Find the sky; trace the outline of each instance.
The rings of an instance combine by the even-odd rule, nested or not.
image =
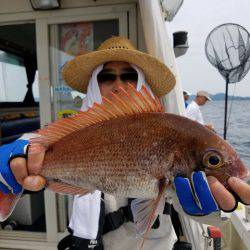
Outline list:
[[[182,81],[183,89],[195,94],[199,90],[205,90],[213,94],[225,91],[225,81],[216,69],[208,61],[205,54],[205,44],[206,38],[210,31],[217,26],[228,22],[240,24],[250,32],[250,0],[185,0],[179,11],[171,23],[167,23],[167,27],[170,33],[183,30],[188,32],[189,49],[186,54],[178,58],[177,57],[177,62]],[[236,85],[235,95],[244,96],[250,96],[250,71],[241,82]],[[20,92],[20,88],[11,88],[16,90],[16,92],[12,91],[12,95],[7,98],[11,100],[17,97],[13,95],[18,95],[18,99],[22,99],[25,93]],[[26,81],[24,71],[21,75],[17,72],[19,79],[24,86]],[[15,74],[7,74],[10,79],[6,79],[14,85],[16,81],[13,81]],[[1,74],[2,67],[0,67],[0,89],[3,89],[1,77],[2,73]],[[5,98],[3,91],[0,91],[0,100],[6,99]],[[36,97],[38,94],[38,87],[35,83],[34,88]],[[229,94],[233,92],[233,85],[230,85]]]
[[[205,44],[206,38],[210,31],[219,25],[230,22],[231,23],[236,23],[244,27],[250,32],[250,0],[185,0],[179,11],[176,15],[172,22],[168,23],[167,26],[170,32],[183,31],[188,31],[188,38],[189,48],[186,54],[176,59],[181,76],[183,89],[195,94],[199,90],[205,90],[212,94],[220,92],[225,92],[225,81],[215,67],[210,64],[205,55]],[[244,96],[250,96],[250,71],[241,82],[236,84],[235,91],[235,95]],[[229,94],[233,92],[234,85],[230,85],[229,90]]]

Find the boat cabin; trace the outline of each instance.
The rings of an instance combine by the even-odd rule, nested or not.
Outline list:
[[[163,60],[173,71],[177,79],[177,84],[175,88],[163,101],[171,111],[180,114],[184,112],[184,105],[179,75],[176,69],[175,55],[169,38],[160,32],[153,34],[159,26],[152,18],[152,13],[148,12],[145,19],[146,10],[141,11],[139,0],[63,0],[59,1],[17,0],[0,0],[1,7],[0,12],[0,146],[15,140],[25,133],[34,131],[48,123],[61,117],[65,117],[79,110],[81,106],[84,94],[75,91],[65,84],[61,75],[61,69],[67,61],[79,54],[94,50],[105,40],[111,36],[121,35],[130,39],[135,47],[143,51],[147,51]],[[45,190],[35,193],[25,192],[13,213],[6,222],[2,222],[0,226],[0,249],[16,249],[55,250],[59,241],[66,235],[70,212],[69,207],[70,199],[66,196],[56,194]],[[187,46],[185,39],[184,44],[176,43],[180,50],[177,55],[184,54]],[[155,46],[156,40],[153,35],[163,35],[158,42],[164,41],[160,47]],[[39,2],[45,4],[53,4],[48,8],[44,5],[39,6]],[[176,38],[181,34],[177,33]],[[168,53],[167,57],[164,53]]]

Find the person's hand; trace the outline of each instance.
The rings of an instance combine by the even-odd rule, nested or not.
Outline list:
[[[215,131],[213,124],[205,124],[204,126],[209,129],[213,131]]]
[[[246,204],[250,204],[250,186],[246,183],[239,179],[235,177],[230,177],[228,181],[228,185],[233,193],[229,192],[215,177],[211,176],[206,177],[204,172],[199,171],[193,173],[192,176],[191,181],[187,178],[181,177],[179,176],[174,179],[174,183],[178,199],[183,209],[187,214],[194,215],[204,215],[212,213],[217,211],[220,209],[226,212],[231,212],[237,208],[238,200]]]
[[[207,179],[212,193],[219,206],[222,210],[226,212],[230,212],[234,211],[237,207],[238,201],[242,202],[243,204],[248,205],[250,204],[250,186],[246,183],[240,179],[235,177],[230,177],[228,180],[228,184],[231,190],[231,192],[226,189],[216,178],[212,176],[208,176]]]
[[[15,141],[15,142],[1,146],[0,149],[0,189],[3,193],[7,193],[11,192],[15,194],[22,192],[22,188],[32,191],[39,191],[44,187],[45,183],[45,179],[37,175],[42,167],[42,163],[44,154],[34,155],[32,161],[34,163],[27,167],[27,160],[26,149],[28,144],[28,140],[20,139]]]
[[[11,193],[16,194],[22,192],[22,187],[15,177],[14,176],[10,168],[9,163],[10,161],[16,157],[19,157],[20,159],[25,161],[26,153],[26,148],[28,144],[28,140],[16,140],[15,142],[1,146],[0,149],[0,191],[1,191],[5,194]]]
[[[206,215],[219,210],[219,208],[210,190],[206,177],[205,173],[201,171],[196,171],[198,172],[193,172],[191,176],[191,180],[185,177],[180,176],[174,177],[174,184],[176,193],[179,201],[183,209],[187,214],[192,215]]]

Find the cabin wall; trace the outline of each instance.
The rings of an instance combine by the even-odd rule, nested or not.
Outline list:
[[[142,51],[146,51],[145,43],[143,33],[143,29],[140,16],[140,11],[138,3],[138,0],[61,0],[61,5],[60,9],[45,11],[34,11],[31,6],[30,0],[11,0],[11,4],[9,0],[0,0],[0,25],[7,24],[10,22],[15,23],[32,22],[36,19],[40,17],[52,17],[53,13],[64,12],[64,10],[74,9],[87,7],[106,6],[112,5],[113,6],[120,6],[126,4],[136,4],[137,8],[136,9],[136,20],[135,20],[137,28],[137,35],[136,33],[137,42],[136,47]]]

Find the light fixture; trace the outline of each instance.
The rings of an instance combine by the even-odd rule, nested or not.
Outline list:
[[[182,5],[184,0],[159,0],[162,11],[165,21],[172,21],[175,16]]]
[[[188,32],[184,31],[173,32],[173,38],[174,50],[175,56],[176,58],[181,56],[185,54],[187,51],[189,47],[188,44]]]
[[[35,10],[49,10],[56,9],[60,8],[60,0],[30,0],[32,7]]]

